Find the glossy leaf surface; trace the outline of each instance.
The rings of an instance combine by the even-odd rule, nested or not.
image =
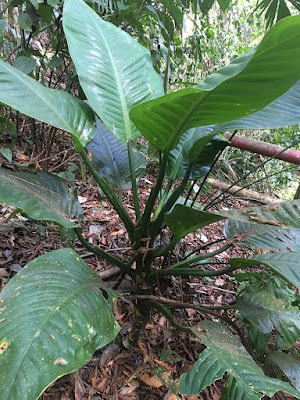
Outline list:
[[[93,159],[97,169],[98,174],[102,177],[108,179],[108,180],[114,188],[121,189],[129,189],[131,186],[131,179],[127,145],[119,139],[110,131],[106,127],[101,121],[97,119],[97,130],[94,138],[86,148],[92,153]],[[145,171],[146,165],[146,161],[142,153],[135,150],[133,150],[133,157],[136,175],[137,180],[141,178]]]
[[[300,228],[300,200],[295,200],[288,202],[283,202],[272,205],[261,206],[253,207],[246,208],[241,210],[233,209],[229,211],[223,210],[217,213],[223,216],[243,222],[255,224],[259,226],[266,227],[276,227],[286,229],[296,229],[296,230]]]
[[[296,251],[300,245],[300,230],[292,229],[294,230],[289,230],[267,224],[256,224],[235,220],[230,218],[225,222],[224,231],[226,238],[230,238],[240,234],[239,241],[241,243],[247,244],[253,247],[263,249],[281,251]]]
[[[81,85],[87,97],[90,104],[105,124],[118,138],[125,141],[137,138],[140,134],[129,118],[129,110],[136,105],[163,95],[163,89],[162,82],[152,66],[150,52],[124,31],[110,23],[103,20],[82,0],[66,0],[64,4],[64,13],[63,22],[70,53],[75,64]]]
[[[215,214],[209,213],[191,208],[187,206],[176,204],[171,212],[165,214],[165,222],[169,227],[171,231],[177,238],[181,238],[193,231],[202,227],[218,221],[224,218],[223,217]]]
[[[236,302],[237,308],[242,316],[253,323],[265,334],[270,333],[274,330],[279,333],[279,337],[284,347],[288,349],[292,347],[296,341],[300,339],[300,311],[298,307],[290,305],[285,301],[272,295],[265,290],[250,291],[244,290],[237,296]]]
[[[63,179],[53,174],[40,171],[34,171],[24,168],[18,168],[14,166],[16,170],[4,167],[0,167],[0,202],[9,205],[16,207],[26,212],[30,218],[41,220],[53,221],[66,228],[71,228],[78,225],[71,221],[71,217],[79,219],[83,216],[82,210],[77,198],[74,186]]]
[[[0,382],[1,400],[10,400],[14,399],[31,400],[37,399],[44,389],[59,377],[76,370],[88,362],[97,349],[104,346],[113,340],[119,331],[119,327],[101,291],[101,280],[75,252],[69,249],[63,249],[48,253],[35,259],[24,268],[6,285],[1,294],[0,313],[1,320],[0,329]]]
[[[269,364],[274,365],[281,370],[284,374],[291,382],[300,393],[300,361],[296,359],[291,355],[281,352],[276,352],[274,351],[269,354],[266,361],[267,366]]]
[[[67,93],[61,90],[50,89],[42,85],[35,80],[2,60],[0,60],[0,101],[21,112],[29,116],[53,126],[71,133],[74,141],[76,150],[80,151],[82,147],[86,146],[93,137],[95,132],[94,122],[94,115],[91,109],[86,103]]]
[[[138,106],[131,110],[131,118],[139,130],[153,145],[162,150],[176,145],[182,133],[189,129],[194,127],[226,122],[249,115],[260,110],[279,97],[299,80],[299,69],[291,64],[291,59],[295,59],[296,64],[300,61],[300,49],[299,45],[300,33],[299,26],[300,16],[284,19],[274,26],[266,35],[258,47],[237,59],[231,64],[210,77],[200,88],[187,88]]]
[[[180,379],[179,386],[181,393],[189,395],[198,394],[201,386],[198,382],[204,382],[207,376],[212,375],[221,376],[217,371],[228,371],[229,375],[227,390],[227,399],[241,399],[252,400],[260,399],[265,394],[271,397],[277,390],[282,390],[287,392],[299,399],[300,393],[295,390],[292,386],[285,382],[265,376],[263,372],[250,356],[237,337],[232,334],[222,323],[211,321],[202,321],[193,329],[195,333],[208,349],[205,355],[209,353],[211,358],[214,362],[211,367],[213,372],[206,368],[202,368],[201,361],[194,364],[191,370],[188,374],[184,374]],[[238,397],[228,397],[228,393],[239,393]],[[207,383],[211,380],[207,378]]]

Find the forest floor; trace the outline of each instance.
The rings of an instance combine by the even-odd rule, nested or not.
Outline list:
[[[190,369],[204,347],[184,333],[175,331],[164,316],[153,313],[151,319],[142,332],[140,339],[133,347],[127,348],[127,334],[131,329],[134,316],[134,300],[130,300],[125,297],[115,301],[115,315],[121,327],[121,331],[116,340],[97,352],[89,363],[76,372],[61,378],[49,387],[41,397],[41,400],[160,400],[190,399],[216,400],[220,398],[223,380],[218,381],[198,396],[175,396],[153,373],[153,366],[163,366],[171,373],[176,384],[180,375]],[[20,215],[14,215],[11,219],[12,207],[1,205],[0,210],[0,288],[23,267],[33,259],[47,252],[68,246],[68,242],[61,242],[59,231],[42,223],[36,226]],[[128,235],[118,217],[105,198],[101,196],[95,184],[76,173],[75,185],[78,189],[79,197],[84,214],[84,236],[90,243],[127,259],[130,248]],[[158,288],[158,295],[194,304],[209,304],[213,306],[231,305],[235,302],[236,284],[228,275],[211,279],[197,277],[178,277],[166,278],[163,285]],[[32,146],[25,146],[25,139],[21,138],[14,152],[14,162],[22,164],[34,164],[38,167],[56,173],[67,170],[69,165],[76,162],[78,156],[74,155],[71,145],[63,138],[59,138],[54,142],[50,155],[45,155],[45,151],[33,150]],[[223,222],[221,221],[189,235],[183,240],[175,258],[198,247],[224,238],[223,231]],[[113,287],[119,276],[111,264],[89,252],[77,241],[74,248],[95,272],[99,272],[107,287]],[[180,323],[192,326],[201,320],[216,318],[208,314],[192,309],[176,311],[176,317]],[[145,204],[155,178],[155,169],[151,168],[139,183],[140,204]],[[225,252],[215,257],[214,261],[223,262],[234,256],[248,257],[251,253],[250,249],[244,246],[234,245]],[[124,205],[134,220],[134,208],[130,190],[122,192]],[[249,205],[245,200],[233,200],[220,207],[243,207]],[[209,245],[209,251],[213,251],[221,247],[224,242]],[[222,268],[222,265],[214,265],[210,268]],[[206,253],[207,248],[198,254]],[[131,284],[125,281],[125,285]]]

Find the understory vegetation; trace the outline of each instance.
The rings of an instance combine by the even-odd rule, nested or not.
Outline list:
[[[178,399],[208,398],[207,388],[221,388],[210,397],[225,400],[252,400],[264,398],[300,398],[300,365],[299,356],[300,324],[300,194],[295,194],[299,181],[300,61],[300,2],[282,0],[257,2],[234,0],[174,1],[84,0],[4,0],[0,5],[0,156],[0,195],[1,211],[0,272],[9,262],[22,257],[16,254],[15,237],[9,233],[13,223],[29,243],[34,228],[38,230],[39,242],[28,248],[25,265],[14,262],[9,264],[10,276],[0,273],[0,400],[37,400],[54,381],[71,373],[75,380],[74,399],[138,399],[139,382],[154,388],[151,398]],[[108,360],[113,364],[113,352],[137,349],[148,365],[147,370],[130,367],[128,379],[119,380],[111,391],[107,382]],[[241,152],[237,139],[246,137],[258,139],[273,154]],[[77,371],[95,359],[101,353],[101,359],[86,379],[92,386],[88,394]],[[164,338],[154,344],[160,356],[150,356],[156,328]],[[170,332],[183,347],[186,357],[178,356],[178,346],[172,349]],[[290,163],[284,162],[283,154],[292,156]],[[223,288],[226,279],[232,285],[230,290]],[[105,235],[106,223],[114,227]],[[105,282],[117,273],[117,279]],[[145,333],[152,328],[152,336]]]

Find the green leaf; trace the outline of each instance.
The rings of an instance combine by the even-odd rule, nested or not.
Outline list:
[[[12,166],[17,169],[15,171],[9,168],[0,167],[0,203],[11,205],[23,210],[32,218],[38,220],[43,220],[54,221],[66,228],[72,228],[78,225],[70,220],[71,216],[81,218],[83,214],[75,192],[74,186],[61,178],[49,173],[40,171],[32,171],[29,169]]]
[[[0,152],[5,159],[9,161],[7,162],[12,162],[12,150],[10,148],[6,147],[4,148],[0,148]]]
[[[215,213],[238,221],[254,224],[260,227],[276,227],[286,229],[300,229],[300,199],[287,202],[283,202],[271,205],[251,207],[240,210],[234,209],[227,211],[223,210],[217,213]]]
[[[298,247],[298,252],[271,253],[261,254],[262,255],[257,254],[251,257],[251,260],[254,260],[269,267],[278,273],[295,286],[299,289],[300,287],[300,247]]]
[[[25,32],[31,32],[32,28],[32,21],[28,13],[20,13],[18,19],[18,23],[22,29],[24,29]]]
[[[199,5],[200,5],[200,9],[203,14],[203,15],[207,15],[208,13],[212,7],[215,1],[216,0],[200,0]]]
[[[7,23],[6,19],[4,19],[0,18],[0,37],[3,36],[6,29]]]
[[[112,186],[118,189],[127,189],[131,188],[131,177],[127,145],[106,128],[104,124],[97,119],[97,130],[94,138],[86,148],[91,151],[95,165],[96,165],[98,174],[102,177],[108,179]],[[137,180],[141,178],[145,171],[146,166],[146,162],[143,154],[135,150],[134,149],[133,154],[136,176]]]
[[[270,333],[275,329],[279,334],[279,338],[283,347],[288,349],[292,347],[296,341],[300,339],[300,311],[298,307],[293,306],[279,298],[277,298],[264,289],[252,291],[248,286],[247,288],[239,293],[236,299],[236,306],[241,316],[242,316],[257,326],[260,331],[266,334]]]
[[[35,60],[30,57],[22,56],[18,56],[20,57],[17,57],[14,63],[14,67],[21,71],[25,74],[27,74],[31,73],[34,69],[36,65],[36,64]]]
[[[63,22],[70,53],[74,61],[81,85],[89,102],[106,126],[119,138],[124,141],[135,139],[140,135],[129,117],[129,110],[136,105],[163,95],[162,82],[153,68],[149,51],[141,45],[127,33],[110,23],[103,20],[87,5],[81,0],[66,0],[64,6],[64,15]]]
[[[255,248],[280,251],[296,251],[300,245],[300,230],[289,230],[266,224],[256,224],[235,220],[230,218],[225,222],[224,231],[226,238],[231,238],[239,234],[239,243],[249,245]]]
[[[248,383],[243,381],[239,381],[235,376],[230,373],[228,375],[227,385],[226,388],[222,390],[222,395],[220,400],[259,400],[262,396],[255,393],[254,393],[252,389]]]
[[[29,116],[71,133],[74,141],[76,150],[79,151],[90,142],[95,132],[94,121],[94,114],[87,104],[66,92],[45,87],[32,78],[5,62],[0,59],[0,101]]]
[[[218,3],[221,9],[221,10],[225,12],[229,7],[230,3],[230,0],[218,0]]]
[[[34,400],[57,378],[76,370],[88,362],[97,349],[104,346],[113,340],[119,331],[119,327],[100,289],[102,285],[101,280],[75,252],[69,249],[60,249],[46,254],[33,260],[14,277],[4,288],[1,294],[0,313],[1,318],[0,331],[0,382],[1,400],[11,400],[15,399]]]
[[[293,125],[299,123],[300,119],[300,81],[298,80],[290,89],[277,99],[272,102],[261,110],[255,113],[241,119],[222,124],[216,125],[214,130],[215,134],[229,130],[252,129],[252,130],[259,129],[274,129]]]
[[[300,393],[300,361],[295,359],[292,355],[280,352],[276,352],[274,351],[269,354],[265,362],[266,366],[274,365],[280,369],[291,382]]]
[[[169,227],[171,231],[177,238],[181,238],[193,231],[202,227],[223,219],[223,217],[210,213],[202,211],[197,210],[177,203],[171,212],[165,214],[165,222]]]
[[[285,382],[265,376],[263,372],[250,356],[237,337],[232,334],[222,323],[211,321],[201,321],[193,330],[196,335],[207,348],[204,357],[201,352],[200,358],[194,365],[189,373],[181,376],[179,383],[179,388],[182,394],[192,395],[193,394],[198,394],[205,384],[208,385],[215,379],[219,379],[224,372],[228,370],[229,376],[228,383],[225,394],[223,398],[233,400],[253,400],[259,399],[264,395],[272,396],[277,390],[282,390],[298,398],[300,395],[292,386]],[[204,359],[208,359],[211,363],[210,368],[207,364],[203,368],[201,361],[198,365],[198,361]],[[232,393],[240,393],[235,398]],[[231,393],[230,397],[227,393]]]
[[[142,134],[155,146],[161,150],[172,148],[176,145],[182,133],[189,129],[194,127],[226,122],[240,118],[258,111],[283,94],[299,79],[300,73],[297,66],[300,61],[300,50],[299,46],[300,32],[299,27],[300,15],[283,19],[267,33],[258,47],[253,51],[248,52],[210,78],[199,88],[187,88],[152,101],[137,106],[131,110],[130,115],[133,121]]]
[[[200,355],[198,360],[193,366],[190,372],[181,376],[179,383],[179,389],[182,394],[190,395],[199,393],[206,387],[212,384],[216,380],[222,378],[226,371],[226,366],[219,362],[218,358],[208,349],[205,349]]]

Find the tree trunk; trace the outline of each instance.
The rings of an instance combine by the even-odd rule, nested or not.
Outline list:
[[[286,149],[280,146],[271,144],[254,139],[249,138],[241,136],[235,136],[231,141],[231,145],[236,148],[248,151],[253,153],[260,154],[265,156],[272,157],[291,163],[298,165],[300,165],[300,151],[296,150]],[[224,136],[228,139],[231,135],[228,133],[224,133]],[[276,154],[282,151],[284,151],[281,154],[277,155]]]

